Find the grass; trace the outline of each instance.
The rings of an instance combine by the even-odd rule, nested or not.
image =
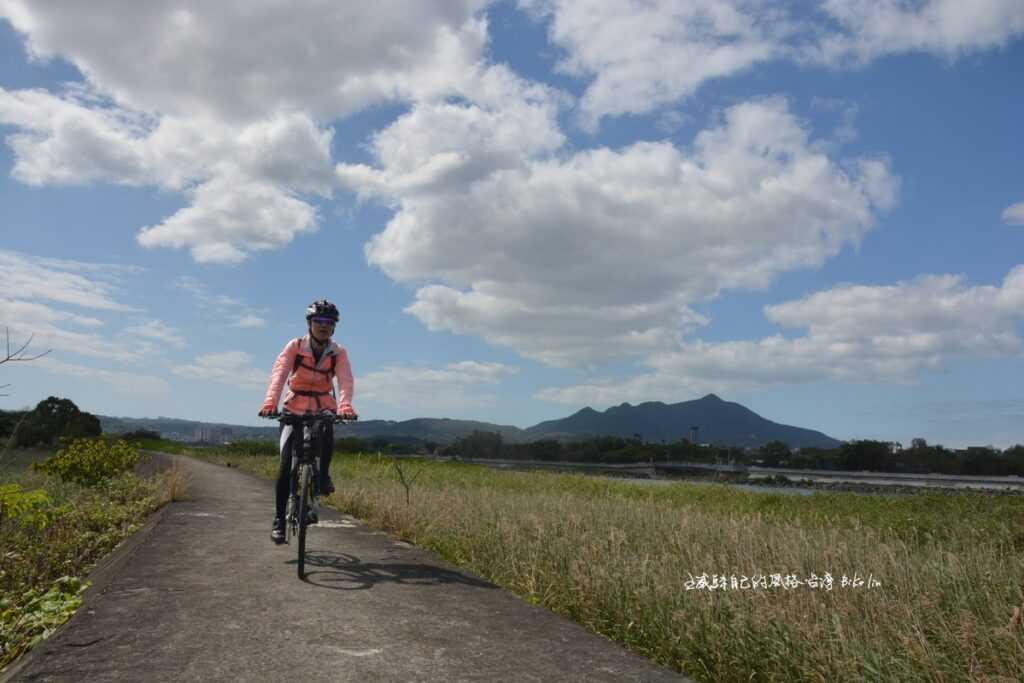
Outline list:
[[[83,580],[95,564],[144,523],[147,516],[164,503],[185,496],[188,474],[179,467],[153,477],[143,478],[127,472],[99,486],[87,487],[50,477],[29,468],[30,463],[42,461],[53,453],[43,450],[8,451],[0,463],[0,486],[18,485],[21,491],[42,491],[41,504],[35,506],[29,514],[13,515],[10,510],[0,519],[0,671],[54,631],[73,614],[87,585]]]
[[[404,461],[406,478],[419,472],[408,497],[390,458],[338,456],[331,469],[339,490],[328,501],[339,509],[417,545],[577,622],[655,661],[702,681],[1024,681],[1024,637],[1020,617],[1024,602],[1024,500],[1015,496],[927,493],[901,497],[865,496],[842,493],[790,496],[683,483],[659,486],[566,474],[503,472],[465,464]],[[802,580],[830,573],[834,587],[731,588],[731,578],[793,574]],[[204,458],[274,477],[277,458],[204,453]],[[695,577],[724,575],[725,589],[698,589]],[[873,576],[878,586],[842,587],[841,576]]]

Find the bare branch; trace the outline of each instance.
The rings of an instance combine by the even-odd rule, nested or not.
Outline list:
[[[33,361],[50,353],[53,349],[48,349],[41,353],[30,356],[25,356],[26,352],[34,337],[34,334],[30,336],[26,342],[19,348],[12,353],[11,351],[9,327],[5,327],[6,345],[6,352],[4,357],[0,359],[0,365],[10,361],[15,362]],[[0,390],[7,389],[11,384],[0,385]],[[6,397],[10,394],[0,393],[0,397]]]
[[[11,354],[9,328],[5,328],[6,340],[6,354],[4,358],[0,359],[0,365],[9,361],[30,361],[35,360],[48,354],[53,350],[51,349],[33,356],[25,356],[26,350],[34,338],[34,334],[30,336],[28,340],[19,348]]]

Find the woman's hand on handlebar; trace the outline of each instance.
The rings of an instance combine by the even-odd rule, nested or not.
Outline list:
[[[338,417],[344,420],[357,420],[358,416],[351,406],[346,405],[339,407],[337,414]]]

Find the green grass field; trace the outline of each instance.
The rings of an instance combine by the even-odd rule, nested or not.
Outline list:
[[[1011,496],[923,494],[898,497],[866,496],[842,493],[788,496],[685,483],[660,486],[566,474],[503,472],[470,465],[405,460],[401,463],[407,478],[416,476],[408,497],[390,458],[336,455],[331,473],[339,488],[329,502],[337,508],[419,546],[652,659],[702,681],[1024,681],[1024,498]],[[203,458],[274,477],[277,458],[206,452]],[[831,590],[807,585],[813,574],[822,579],[827,572],[833,579]],[[842,586],[842,576],[865,580],[863,585]],[[703,574],[717,587],[702,587]]]

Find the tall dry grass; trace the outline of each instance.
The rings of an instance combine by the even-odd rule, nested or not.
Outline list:
[[[159,506],[176,501],[186,500],[192,477],[191,469],[175,457],[167,469],[160,473],[158,480],[157,498]]]
[[[905,498],[827,494],[801,498],[687,484],[659,487],[560,474],[496,472],[473,467],[428,463],[407,494],[387,458],[335,458],[338,489],[331,502],[341,509],[445,558],[657,661],[703,681],[1024,681],[1024,642],[1020,614],[1024,606],[1024,501],[1015,497],[927,494]],[[798,587],[699,589],[693,581],[702,574],[735,577],[778,574],[803,579],[828,572],[834,579],[833,589]],[[842,587],[841,576],[873,576],[878,586]],[[243,458],[242,466],[269,474],[271,465]]]

